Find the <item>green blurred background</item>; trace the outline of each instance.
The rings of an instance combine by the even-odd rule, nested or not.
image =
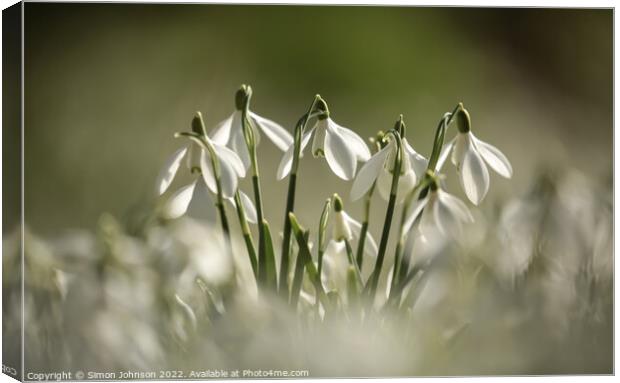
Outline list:
[[[493,175],[489,201],[497,201],[525,191],[541,168],[571,166],[600,178],[612,179],[612,75],[612,10],[373,7],[77,4],[25,4],[25,193],[26,221],[35,232],[50,235],[75,227],[93,228],[103,211],[122,217],[154,199],[154,180],[166,158],[183,143],[171,137],[175,131],[188,129],[194,111],[202,111],[210,128],[233,112],[233,93],[244,82],[254,87],[253,110],[290,129],[318,92],[329,102],[333,119],[367,137],[377,130],[390,128],[400,112],[405,116],[410,141],[421,154],[430,155],[432,134],[439,118],[462,100],[469,109],[477,136],[501,148],[514,164],[515,176],[510,182]],[[347,197],[351,185],[330,174],[326,163],[307,155],[302,162],[298,210],[306,222],[318,221],[322,201],[336,191]],[[281,152],[264,139],[259,152],[267,215],[275,228],[281,225],[287,181],[276,182],[275,175]],[[463,195],[451,177],[452,193]],[[360,202],[349,206],[355,216],[360,210]],[[373,210],[378,213],[385,205],[376,203]],[[17,210],[5,207],[10,215]]]

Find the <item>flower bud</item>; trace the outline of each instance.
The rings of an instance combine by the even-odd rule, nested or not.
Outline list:
[[[402,139],[403,138],[405,137],[406,130],[406,126],[403,119],[403,115],[401,114],[396,122],[394,126],[394,130],[398,131]]]
[[[352,238],[352,234],[350,226],[346,216],[346,214],[343,210],[343,203],[341,199],[338,194],[334,194],[333,198],[335,214],[334,216],[333,235],[334,240],[338,241],[349,240]]]
[[[237,110],[243,110],[248,100],[251,96],[252,94],[252,90],[250,86],[248,85],[243,84],[237,91],[235,95],[235,105]]]
[[[338,194],[334,194],[332,198],[333,198],[334,204],[334,210],[337,212],[339,212],[343,210],[343,203],[341,199]]]
[[[191,127],[193,132],[202,136],[206,136],[206,132],[204,123],[203,118],[201,112],[197,111],[199,112],[196,112],[193,118],[191,123]]]
[[[471,129],[471,122],[469,114],[467,110],[460,104],[461,106],[457,112],[456,119],[457,127],[460,133],[468,133]]]
[[[329,109],[326,103],[321,97],[317,95],[318,99],[316,105],[316,109],[319,111],[324,112],[317,117],[320,120],[324,120],[328,118],[330,114]]]

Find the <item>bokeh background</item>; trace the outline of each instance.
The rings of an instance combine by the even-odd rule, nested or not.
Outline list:
[[[493,176],[489,202],[525,191],[541,168],[570,166],[598,178],[612,178],[612,10],[560,9],[518,9],[382,7],[167,5],[123,4],[26,4],[25,9],[25,174],[26,222],[36,233],[54,235],[68,228],[93,228],[103,211],[122,217],[153,198],[154,180],[165,159],[183,143],[172,138],[173,132],[188,129],[194,111],[202,110],[210,127],[232,113],[234,91],[244,82],[254,87],[253,110],[291,129],[317,92],[328,101],[335,120],[367,137],[379,129],[389,129],[399,114],[404,113],[410,141],[421,154],[430,155],[432,134],[440,117],[461,101],[469,108],[477,136],[500,147],[512,161],[516,173],[510,182]],[[351,185],[329,174],[326,163],[306,156],[302,164],[298,210],[304,220],[317,221],[322,201],[336,191],[347,197]],[[273,226],[280,227],[287,183],[274,180],[281,153],[266,140],[259,152],[266,197],[266,212]],[[355,213],[361,211],[359,203],[348,207]],[[455,181],[450,190],[462,196]]]

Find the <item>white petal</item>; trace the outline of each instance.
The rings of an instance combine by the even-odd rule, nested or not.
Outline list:
[[[463,188],[469,200],[477,206],[483,199],[488,191],[489,185],[489,175],[486,166],[478,152],[470,145],[465,152],[462,163],[460,164],[459,177]]]
[[[433,212],[436,224],[441,233],[447,236],[458,237],[462,232],[462,223],[457,215],[458,213],[452,209],[453,205],[447,204],[445,199],[439,196],[434,206]]]
[[[172,182],[180,166],[182,160],[188,151],[188,147],[184,147],[176,151],[166,162],[160,173],[157,178],[156,185],[156,190],[159,195],[163,194],[168,188]]]
[[[255,206],[250,198],[245,193],[240,190],[239,189],[240,199],[243,207],[245,211],[247,221],[251,223],[257,223],[257,214]]]
[[[240,112],[236,111],[227,118],[219,123],[213,130],[210,135],[213,141],[221,145],[225,145],[229,142],[231,131],[236,121],[238,124]]]
[[[187,169],[191,171],[194,167],[200,167],[200,153],[202,149],[195,143],[191,142],[188,147],[188,151],[185,157]]]
[[[352,149],[355,154],[358,161],[367,161],[371,158],[371,154],[369,149],[365,142],[358,134],[353,131],[349,129],[339,125],[332,120],[328,118],[328,123],[344,137],[347,143]]]
[[[224,198],[233,197],[237,189],[238,183],[238,176],[236,172],[234,167],[229,163],[225,161],[219,161],[220,169],[221,180],[222,194]]]
[[[388,154],[391,149],[388,145],[374,155],[362,166],[353,183],[350,194],[351,200],[357,200],[367,192],[375,181],[384,167],[385,160]]]
[[[378,252],[377,244],[369,231],[367,231],[365,239],[364,251],[367,255],[376,256]],[[354,237],[355,237],[358,241],[361,233],[361,228],[362,224],[345,213],[343,213],[350,227]]]
[[[256,123],[267,136],[280,150],[285,151],[293,142],[293,138],[289,132],[281,126],[275,122],[268,119],[262,117],[253,112],[250,112],[250,116],[254,119]]]
[[[214,146],[215,150],[218,155],[220,162],[227,162],[235,170],[236,174],[240,177],[245,177],[246,171],[243,163],[239,157],[235,152],[224,146],[219,145],[215,144]]]
[[[332,229],[332,238],[337,241],[348,240],[352,240],[352,231],[349,225],[349,221],[345,218],[345,213],[341,211],[334,213],[334,223]]]
[[[384,166],[380,171],[378,179],[377,178],[376,186],[382,198],[387,201],[389,200],[391,192],[391,185],[393,176]]]
[[[429,200],[429,195],[421,199],[414,201],[410,206],[406,213],[406,219],[403,226],[403,233],[408,233],[416,219],[422,211],[427,204]]]
[[[240,126],[239,129],[236,129],[231,132],[231,137],[230,146],[233,151],[238,155],[247,171],[251,163],[250,157],[246,142],[244,136],[243,131]]]
[[[365,241],[364,250],[365,253],[374,257],[377,256],[378,252],[378,247],[375,240],[370,232],[367,232]]]
[[[500,175],[506,178],[511,178],[513,173],[512,166],[507,158],[500,150],[493,146],[474,137],[474,143],[482,157],[489,166]]]
[[[283,156],[278,167],[277,174],[277,179],[280,180],[287,176],[291,170],[293,160],[294,148],[294,144],[292,144],[286,151]],[[301,144],[300,153],[300,158],[303,153],[303,151],[308,144],[313,133],[314,129],[310,129],[304,133]]]
[[[215,176],[211,160],[206,150],[200,150],[200,166],[203,179],[206,185],[213,193],[217,193],[217,190]]]
[[[355,154],[348,145],[346,140],[337,130],[328,128],[326,132],[325,143],[325,157],[332,171],[339,177],[345,180],[350,180],[354,177],[357,163],[356,155]]]
[[[457,135],[454,139],[454,147],[452,151],[451,161],[455,166],[459,167],[462,162],[465,155],[471,143],[471,139],[470,138],[469,133],[457,133]]]
[[[423,156],[416,152],[413,148],[409,143],[406,138],[403,141],[404,148],[408,158],[409,163],[411,168],[415,173],[417,177],[421,177],[425,172],[428,165],[428,160]]]
[[[456,197],[444,191],[438,191],[438,197],[461,221],[466,222],[473,222],[474,219],[471,213],[465,203]]]
[[[345,212],[343,210],[342,215],[343,217],[350,227],[353,234],[354,235],[359,235],[361,228],[362,224],[356,220],[354,219]]]
[[[426,236],[430,236],[435,235],[438,229],[435,218],[434,210],[436,210],[437,201],[437,197],[436,192],[429,192],[429,194],[427,197],[427,202],[425,207],[422,211],[418,227],[421,234]]]
[[[444,144],[441,150],[435,169],[435,171],[439,172],[443,166],[448,157],[450,153],[454,148],[456,137],[446,144]]]
[[[312,148],[312,153],[315,158],[321,157],[325,155],[325,148],[324,150],[325,143],[325,139],[327,127],[327,120],[319,120],[314,124],[313,130],[315,130],[315,134],[313,139]]]
[[[196,183],[187,211],[188,215],[196,218],[206,220],[212,222],[216,222],[217,212],[215,206],[203,179],[199,178]]]
[[[415,172],[410,169],[404,174],[400,176],[399,181],[397,195],[397,203],[401,203],[409,194],[415,187],[417,181],[417,177]]]
[[[183,215],[187,210],[193,194],[196,185],[196,181],[192,183],[183,187],[178,190],[169,198],[164,207],[162,212],[164,217],[170,219],[174,219],[179,217]]]

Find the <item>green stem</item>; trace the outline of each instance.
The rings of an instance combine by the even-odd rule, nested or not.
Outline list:
[[[344,241],[348,259],[350,265],[354,268],[358,285],[361,288],[363,288],[363,281],[360,269],[354,257],[352,247],[349,241],[345,239]]]
[[[305,263],[300,251],[298,255],[296,260],[293,281],[291,288],[290,304],[292,308],[296,308],[300,293],[301,289],[301,285],[303,280],[303,275]],[[309,236],[309,231],[304,231],[304,239],[307,244]]]
[[[246,216],[245,211],[241,202],[239,191],[237,191],[235,195],[235,204],[240,225],[240,226],[250,261],[255,278],[258,276],[258,267],[256,253],[251,232],[248,224]]]
[[[291,233],[291,226],[290,221],[288,218],[288,213],[293,212],[294,208],[296,189],[296,180],[297,176],[296,173],[290,173],[286,207],[283,234],[283,240],[281,252],[280,275],[279,288],[279,292],[285,299],[288,294],[288,279],[290,255]]]
[[[456,114],[459,110],[463,108],[462,103],[459,103],[455,108],[452,113],[448,116],[444,116],[440,121],[436,130],[434,141],[433,149],[428,163],[427,170],[431,170],[434,171],[438,160],[442,150],[445,138],[445,133],[449,125],[453,120]]]
[[[202,115],[199,111],[192,121],[192,127],[194,132],[186,132],[176,133],[174,137],[186,137],[195,142],[201,147],[209,152],[209,156],[213,170],[216,184],[216,204],[215,204],[220,216],[220,221],[228,249],[232,255],[232,243],[229,225],[225,209],[221,183],[221,173],[219,159],[212,142],[208,138]]]
[[[400,176],[403,155],[401,139],[399,134],[396,130],[392,130],[387,134],[391,134],[397,142],[397,154],[394,159],[393,175],[390,194],[381,238],[375,267],[368,283],[369,289],[370,305],[374,302],[379,279],[383,264],[389,238],[390,229],[396,201],[396,197],[398,189],[398,184]]]
[[[281,254],[279,292],[286,299],[289,291],[288,286],[288,280],[290,256],[291,230],[291,224],[288,215],[294,211],[297,175],[301,150],[301,142],[308,120],[312,117],[312,113],[315,107],[317,102],[320,97],[316,95],[307,113],[302,116],[296,125],[295,130],[293,159],[290,173],[285,215],[284,217],[283,240]]]
[[[318,267],[318,271],[319,277],[321,277],[323,260],[324,251],[325,247],[324,245],[325,239],[325,235],[327,228],[328,221],[331,204],[331,198],[328,198],[326,201],[320,218],[318,232],[318,242],[317,251]]]
[[[292,231],[297,241],[299,249],[299,253],[298,257],[300,257],[305,266],[306,271],[310,279],[314,286],[319,299],[327,310],[330,304],[328,300],[321,282],[320,277],[314,264],[312,261],[311,254],[307,242],[308,237],[307,232],[299,223],[293,213],[290,213],[289,218],[291,221],[291,225]]]
[[[263,210],[262,195],[260,184],[260,177],[257,158],[256,143],[256,137],[254,137],[254,127],[249,117],[249,109],[252,92],[250,87],[247,87],[242,109],[242,127],[245,139],[251,162],[252,176],[252,182],[257,213],[258,231],[259,235],[258,250],[258,279],[260,284],[267,284],[267,263],[266,259],[267,243],[265,230]]]
[[[410,204],[410,200],[408,198],[403,205],[400,222],[399,229],[399,240],[395,249],[394,264],[391,285],[390,289],[389,298],[391,299],[394,294],[396,294],[396,287],[400,278],[401,274],[401,270],[404,266],[402,263],[401,259],[404,258],[403,249],[405,244],[404,225],[406,221],[406,214],[409,208]]]
[[[375,188],[375,184],[374,182],[366,196],[364,204],[364,216],[361,228],[356,255],[357,265],[360,270],[362,270],[363,264],[365,241],[367,235],[369,223],[370,209],[372,196]]]

